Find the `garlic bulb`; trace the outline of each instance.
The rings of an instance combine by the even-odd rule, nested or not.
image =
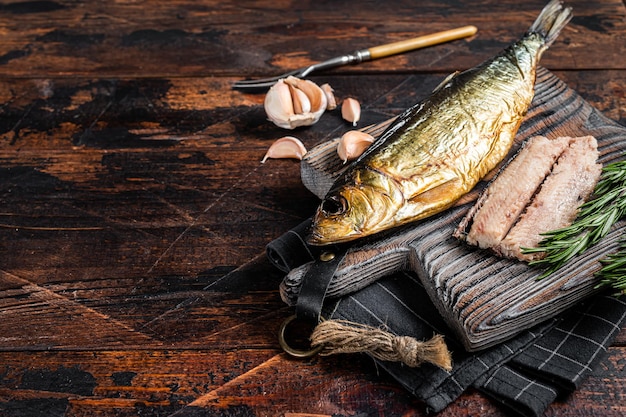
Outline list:
[[[361,111],[361,107],[359,102],[355,99],[351,98],[347,98],[343,100],[342,107],[341,111],[343,119],[353,124],[355,127],[360,119]]]
[[[348,161],[358,158],[374,141],[374,137],[367,133],[357,130],[353,130],[345,133],[338,142],[337,149],[337,153],[344,164]]]
[[[302,142],[297,138],[290,136],[286,136],[277,140],[270,146],[261,162],[264,163],[269,158],[277,159],[284,158],[292,158],[301,160],[307,151]]]
[[[327,97],[323,90],[316,84],[311,81],[290,76],[280,80],[272,86],[266,95],[264,103],[264,107],[269,120],[278,126],[287,129],[293,129],[300,126],[306,126],[311,125],[317,122],[327,107]]]

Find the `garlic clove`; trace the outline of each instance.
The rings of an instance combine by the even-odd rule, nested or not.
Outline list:
[[[295,114],[290,90],[290,86],[281,79],[271,87],[265,97],[264,106],[268,119],[270,120],[280,127],[289,128],[289,119]]]
[[[289,76],[285,80],[286,83],[305,94],[310,104],[310,108],[302,107],[303,113],[296,113],[292,118],[291,124],[295,127],[300,126],[307,126],[316,123],[322,115],[326,109],[327,103],[327,99],[322,89],[316,84],[309,80],[304,80],[293,76]]]
[[[369,134],[358,130],[353,130],[345,133],[338,142],[337,149],[337,153],[344,164],[348,161],[357,158],[374,142],[375,138]]]
[[[330,111],[335,109],[336,107],[337,109],[337,102],[334,94],[334,90],[327,82],[320,87],[323,91],[325,94],[327,99],[327,103],[326,110]]]
[[[355,99],[351,98],[347,98],[343,100],[341,112],[342,112],[342,117],[345,121],[351,122],[355,127],[360,119],[361,112],[361,108],[360,103]]]
[[[327,99],[322,89],[316,84],[308,80],[303,80],[292,76],[279,80],[268,92],[266,96],[264,105],[268,119],[280,127],[288,129],[293,129],[300,126],[307,126],[317,122],[326,109],[327,103]]]
[[[305,92],[288,84],[290,89],[295,114],[311,113],[311,103],[308,97]]]
[[[275,159],[279,159],[292,158],[301,160],[307,151],[302,142],[297,138],[290,136],[286,136],[275,141],[268,149],[261,163],[265,163],[266,160],[270,158]]]
[[[325,93],[318,85],[311,81],[298,78],[293,76],[290,76],[285,79],[285,82],[302,91],[307,95],[311,103],[311,112],[315,113],[319,112],[320,114],[325,111],[327,104],[327,99]]]

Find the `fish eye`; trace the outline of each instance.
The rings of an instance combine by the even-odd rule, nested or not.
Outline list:
[[[339,215],[345,213],[348,207],[347,201],[344,197],[340,196],[331,196],[323,201],[321,207],[322,212],[326,215]]]

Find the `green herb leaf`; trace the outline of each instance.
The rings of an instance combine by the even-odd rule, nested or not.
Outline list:
[[[597,273],[601,280],[597,287],[611,287],[619,293],[626,294],[626,238],[622,238],[620,242],[621,244],[618,252],[611,254],[601,261],[603,265],[602,269]]]

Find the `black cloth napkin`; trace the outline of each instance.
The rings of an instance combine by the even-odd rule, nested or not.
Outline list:
[[[412,272],[398,272],[381,279],[363,289],[337,299],[326,299],[321,313],[327,319],[340,319],[376,327],[383,327],[394,334],[412,336],[419,340],[429,339],[436,333],[443,334],[453,357],[453,369],[449,372],[428,363],[414,369],[402,364],[374,360],[411,393],[424,402],[431,411],[438,412],[454,401],[468,388],[474,387],[517,414],[525,416],[541,416],[549,404],[566,396],[578,387],[584,379],[602,359],[626,319],[626,297],[617,298],[606,295],[598,295],[582,302],[574,308],[519,334],[515,337],[496,346],[477,352],[467,352],[455,339],[433,304],[418,278]],[[307,262],[315,262],[321,249],[308,246],[303,240],[306,222],[267,245],[268,259],[284,273]],[[334,274],[332,269],[322,273]],[[331,279],[327,276],[319,279]]]

